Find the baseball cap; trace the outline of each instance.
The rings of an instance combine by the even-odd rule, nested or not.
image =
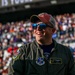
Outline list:
[[[52,16],[51,14],[45,13],[41,13],[37,15],[33,15],[30,17],[30,21],[33,23],[36,23],[37,21],[41,21],[46,24],[52,27],[53,28],[55,28],[56,21],[55,20]]]

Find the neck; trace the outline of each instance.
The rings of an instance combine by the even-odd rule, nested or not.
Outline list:
[[[52,40],[48,41],[50,40],[46,41],[48,40],[44,41],[38,41],[37,40],[38,44],[43,45],[48,45],[52,44]]]

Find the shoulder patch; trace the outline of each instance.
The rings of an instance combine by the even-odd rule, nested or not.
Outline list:
[[[13,61],[14,60],[20,59],[19,58],[21,54],[20,49],[20,48],[16,51],[15,55],[14,53],[12,59],[13,57]]]

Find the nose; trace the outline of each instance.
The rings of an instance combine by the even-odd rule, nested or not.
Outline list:
[[[42,31],[44,29],[41,29],[38,25],[37,29],[38,31]]]
[[[37,30],[41,29],[40,28],[39,24],[37,27]]]
[[[37,27],[37,31],[38,30],[40,31],[44,29],[40,28],[39,24]]]

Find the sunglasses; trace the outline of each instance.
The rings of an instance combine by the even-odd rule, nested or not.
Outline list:
[[[50,27],[50,28],[52,27],[48,25],[43,23],[39,24],[34,23],[33,25],[32,23],[32,27],[33,29],[37,29],[38,26],[40,29],[47,29],[45,28]]]

